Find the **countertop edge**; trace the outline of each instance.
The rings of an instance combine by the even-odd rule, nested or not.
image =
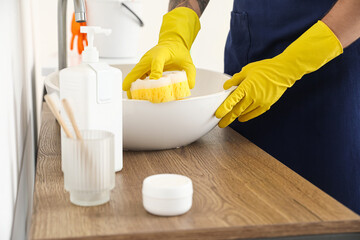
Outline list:
[[[260,238],[289,237],[330,234],[360,233],[360,220],[351,220],[346,222],[342,221],[315,222],[311,223],[280,224],[274,225],[265,225],[261,226],[261,233],[258,226],[223,227],[221,228],[206,228],[194,230],[185,230],[156,232],[141,232],[128,234],[114,235],[82,236],[83,237],[65,238],[40,238],[36,240],[75,239],[98,240],[102,239],[109,240],[131,240],[135,239],[140,240],[150,240],[154,239],[161,240],[174,240],[195,239],[199,240],[204,239],[210,240],[227,239],[237,239]],[[308,229],[311,224],[312,232]]]

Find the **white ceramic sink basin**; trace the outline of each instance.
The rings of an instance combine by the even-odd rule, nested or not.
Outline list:
[[[222,103],[234,88],[224,91],[222,85],[230,77],[224,74],[202,69],[197,69],[196,83],[195,88],[191,90],[191,97],[182,100],[158,104],[154,104],[147,101],[127,99],[126,93],[119,90],[123,95],[123,139],[124,149],[131,150],[156,150],[176,148],[190,144],[203,136],[216,126],[219,121],[214,114],[219,105]],[[54,72],[46,78],[45,83],[48,93],[59,93],[58,74]],[[134,65],[112,65],[122,70],[124,78],[130,71]]]

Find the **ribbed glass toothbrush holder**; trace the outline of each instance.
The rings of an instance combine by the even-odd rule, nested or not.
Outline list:
[[[114,188],[115,184],[114,148],[114,134],[110,132],[97,130],[83,130],[81,133],[83,140],[73,139],[65,137],[63,143],[63,152],[64,156],[63,160],[64,182],[65,189],[70,192],[70,201],[74,204],[82,206],[94,206],[106,203],[110,200],[110,191]]]

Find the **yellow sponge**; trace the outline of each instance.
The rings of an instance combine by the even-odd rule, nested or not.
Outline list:
[[[160,79],[154,80],[147,78],[143,80],[139,79],[132,83],[130,90],[132,99],[145,100],[155,103],[159,103],[172,101],[182,99],[191,95],[185,71],[174,71],[172,72],[164,72],[162,77]]]

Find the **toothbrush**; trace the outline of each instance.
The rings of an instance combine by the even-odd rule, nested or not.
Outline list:
[[[59,111],[56,105],[50,95],[45,95],[44,98],[48,105],[51,111],[59,123],[60,125],[63,129],[67,137],[71,139],[74,139],[71,133],[66,125],[64,120],[59,113]]]
[[[77,139],[82,140],[84,140],[83,139],[80,132],[77,124],[75,119],[73,111],[67,99],[63,99],[62,102],[62,103],[67,114],[70,120],[75,132]]]

